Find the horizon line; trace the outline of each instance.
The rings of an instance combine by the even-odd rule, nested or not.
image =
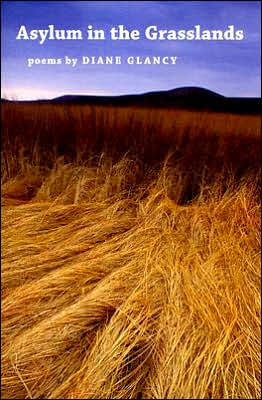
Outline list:
[[[209,92],[222,97],[231,99],[236,98],[250,99],[251,98],[257,99],[261,99],[261,95],[259,96],[227,96],[208,88],[200,86],[180,86],[173,88],[169,89],[157,90],[150,90],[141,92],[131,93],[126,93],[114,94],[106,92],[98,91],[87,91],[83,93],[82,91],[70,92],[64,92],[56,93],[48,91],[48,95],[43,93],[43,95],[39,94],[39,96],[35,95],[31,96],[30,95],[25,97],[15,93],[15,91],[7,89],[1,89],[1,100],[12,101],[43,101],[54,100],[58,98],[66,96],[83,97],[108,97],[112,98],[128,96],[136,96],[148,94],[153,93],[166,93],[178,90],[185,89],[196,89]],[[32,90],[25,89],[25,93]],[[10,94],[7,92],[11,92]]]

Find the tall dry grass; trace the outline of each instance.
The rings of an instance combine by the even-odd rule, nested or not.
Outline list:
[[[256,117],[161,110],[117,109],[108,108],[17,105],[3,106],[2,210],[2,398],[208,398],[260,398],[260,276],[259,121]]]

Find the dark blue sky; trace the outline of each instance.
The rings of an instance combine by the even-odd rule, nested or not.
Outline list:
[[[54,97],[61,94],[76,93],[104,94],[111,95],[171,89],[182,86],[202,86],[227,96],[254,97],[261,97],[260,88],[261,77],[260,68],[261,37],[260,30],[261,3],[256,1],[107,1],[2,1],[2,96],[11,96],[15,98],[31,98]],[[244,30],[245,38],[241,41],[151,41],[144,38],[144,29],[150,25],[157,25],[159,29],[192,29],[196,24],[206,29],[227,29],[227,25],[235,25],[236,29]],[[129,65],[125,63],[121,65],[83,65],[79,62],[75,68],[65,65],[35,65],[28,69],[27,58],[62,58],[67,55],[71,57],[117,55],[124,57],[131,56],[178,56],[177,65]],[[21,25],[25,25],[27,29],[46,29],[51,23],[58,29],[80,29],[85,33],[82,41],[67,40],[63,41],[47,40],[41,46],[37,40],[15,40]],[[138,29],[141,33],[141,38],[136,41],[113,41],[108,37],[103,41],[90,41],[86,39],[86,31],[88,24],[97,29],[104,29],[107,34],[113,26],[122,25],[129,29]]]

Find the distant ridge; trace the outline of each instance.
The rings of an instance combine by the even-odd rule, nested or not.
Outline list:
[[[77,95],[65,95],[52,99],[52,101],[67,101],[78,100],[82,101],[92,99],[111,101],[119,100],[124,101],[129,101],[134,100],[138,101],[142,99],[150,99],[154,98],[157,100],[163,100],[168,97],[169,101],[171,97],[174,98],[195,99],[199,100],[208,99],[208,100],[212,99],[225,98],[225,97],[217,93],[207,89],[198,87],[182,87],[164,91],[160,91],[148,92],[140,94],[128,95],[111,96]]]
[[[113,96],[74,95],[65,95],[49,100],[25,101],[14,101],[17,103],[38,103],[79,104],[100,105],[123,106],[159,107],[163,108],[179,108],[193,110],[203,110],[221,112],[225,112],[245,114],[260,114],[261,106],[261,98],[238,98],[226,97],[222,95],[205,88],[199,87],[181,87],[165,91],[151,92],[140,94]],[[9,100],[1,100],[5,102]]]
[[[194,87],[188,86],[190,87],[182,87],[173,89],[163,92],[164,93],[169,96],[173,96],[186,97],[188,96],[193,97],[204,97],[209,98],[213,97],[220,98],[225,96],[222,96],[222,95],[208,89],[200,87]],[[153,93],[163,93],[161,92],[150,92]]]

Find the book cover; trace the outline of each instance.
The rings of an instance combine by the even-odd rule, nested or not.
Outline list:
[[[2,34],[1,38],[2,198],[2,399],[172,398],[207,399],[261,398],[260,217],[261,1],[1,1]]]

